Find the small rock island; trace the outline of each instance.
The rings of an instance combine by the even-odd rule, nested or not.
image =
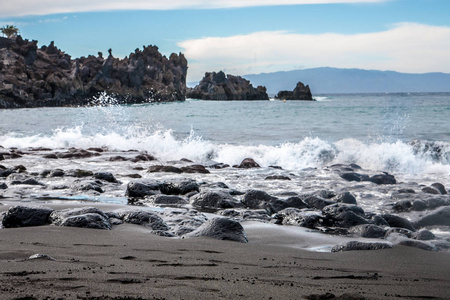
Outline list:
[[[256,88],[247,80],[239,76],[227,75],[222,71],[216,72],[207,72],[198,85],[191,89],[189,89],[186,96],[193,99],[208,100],[270,100],[266,91],[266,87],[260,86]]]
[[[294,90],[292,91],[281,91],[277,94],[275,98],[277,99],[286,100],[305,100],[314,101],[310,89],[308,85],[305,86],[302,82],[298,82]]]

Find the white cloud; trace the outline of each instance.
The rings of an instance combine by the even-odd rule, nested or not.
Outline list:
[[[281,31],[255,32],[251,34],[226,37],[208,37],[180,42],[178,46],[182,48],[189,62],[189,80],[197,80],[204,76],[204,72],[221,70],[236,75],[297,69],[299,65],[305,68],[328,66],[346,68],[356,68],[386,70],[414,73],[435,72],[450,72],[450,27],[442,27],[411,23],[400,23],[385,31],[359,34],[337,34],[333,33],[315,34],[300,34]]]
[[[182,9],[186,8],[195,9],[220,8],[230,8],[259,6],[286,5],[309,4],[342,3],[361,3],[384,2],[390,0],[131,0],[127,1],[119,0],[72,0],[68,1],[64,0],[2,0],[0,6],[0,18],[7,17],[30,15],[42,15],[62,13],[117,10],[159,10]]]

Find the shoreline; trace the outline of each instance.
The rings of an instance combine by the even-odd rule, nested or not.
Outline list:
[[[333,253],[312,252],[264,241],[266,236],[271,235],[273,240],[290,242],[293,236],[280,229],[276,235],[260,227],[248,225],[246,232],[250,242],[246,244],[203,237],[186,239],[167,238],[148,233],[140,225],[120,225],[111,231],[52,226],[29,227],[0,230],[0,258],[2,299],[22,299],[19,297],[33,297],[28,299],[218,299],[318,299],[310,296],[331,293],[339,299],[392,299],[396,298],[419,299],[445,299],[450,290],[450,282],[448,278],[449,252],[430,252],[410,247],[398,246],[392,249],[369,251],[356,251]],[[50,256],[53,260],[43,258],[30,260],[29,256],[40,253]]]

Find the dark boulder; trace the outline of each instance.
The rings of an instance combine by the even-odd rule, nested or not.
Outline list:
[[[116,179],[112,173],[108,172],[96,172],[98,173],[94,173],[94,175],[93,175],[95,179],[103,180],[109,182],[114,183],[118,183],[117,179]]]
[[[347,211],[351,211],[356,214],[360,216],[364,216],[364,210],[361,208],[357,206],[351,204],[339,203],[334,203],[323,208],[322,211],[324,215],[335,216]]]
[[[275,224],[286,225],[292,225],[304,227],[314,229],[322,225],[323,218],[319,214],[295,208],[287,208],[278,212],[272,216]]]
[[[270,175],[272,176],[268,176],[264,179],[267,180],[290,180],[292,179],[286,176],[280,175]]]
[[[244,243],[248,242],[244,229],[240,223],[235,221],[224,218],[215,218],[206,222],[195,230],[189,233],[184,235],[183,238],[187,238],[204,236],[222,240],[227,240],[240,242]]]
[[[85,213],[87,214],[76,215],[67,217],[63,219],[59,226],[76,227],[81,228],[100,229],[111,230],[111,225],[108,219],[99,214],[95,213]]]
[[[431,186],[438,190],[440,193],[441,194],[447,194],[447,191],[444,185],[440,183],[433,183]]]
[[[0,183],[0,189],[6,189],[9,187],[5,184],[7,183]]]
[[[190,201],[193,207],[200,210],[213,211],[221,209],[240,208],[244,206],[244,205],[235,199],[229,194],[225,192],[217,191],[209,191],[207,192],[202,192],[193,196]]]
[[[395,177],[385,172],[383,173],[385,174],[375,175],[369,178],[368,181],[378,184],[378,185],[383,184],[395,184],[397,183]]]
[[[355,172],[351,172],[349,173],[344,173],[340,174],[340,177],[348,181],[354,181],[359,182],[364,181],[368,181],[370,177],[368,175],[356,173]]]
[[[405,239],[398,242],[400,243],[397,244],[409,247],[413,247],[428,251],[436,251],[436,247],[433,245],[429,244],[429,243],[417,240],[409,239]]]
[[[298,82],[296,86],[293,91],[280,91],[275,97],[276,99],[287,100],[313,100],[312,95],[310,89],[308,85],[305,86],[302,82]]]
[[[196,173],[207,174],[211,172],[207,169],[202,165],[195,164],[197,165],[193,165],[182,167],[181,168],[182,172],[187,173]]]
[[[411,237],[417,240],[432,240],[436,239],[436,237],[431,231],[424,229],[413,233]]]
[[[250,168],[260,168],[260,165],[257,163],[251,158],[245,158],[240,164],[238,167],[239,168],[249,169]]]
[[[411,210],[412,209],[412,205],[411,201],[407,200],[403,200],[403,201],[396,202],[393,206],[393,210],[397,212],[407,212]]]
[[[239,221],[246,220],[252,220],[261,221],[263,222],[270,221],[271,217],[269,216],[267,211],[263,209],[256,210],[240,209],[225,209],[217,212],[219,215]]]
[[[320,210],[329,205],[333,204],[337,203],[336,202],[329,200],[328,200],[312,195],[313,196],[306,197],[303,201],[308,207],[309,208],[319,209]]]
[[[6,212],[2,221],[2,225],[6,228],[20,227],[39,226],[45,225],[50,223],[49,217],[53,210],[48,208],[40,207],[14,206]]]
[[[386,230],[382,227],[371,224],[361,224],[363,225],[359,225],[349,228],[349,232],[358,236],[368,238],[382,238],[386,235]]]
[[[445,206],[447,207],[443,207],[431,212],[414,223],[414,224],[417,228],[421,228],[427,226],[450,226],[450,206]]]
[[[93,207],[84,207],[82,208],[70,208],[62,210],[56,211],[52,211],[49,217],[50,222],[55,225],[62,226],[65,220],[71,217],[85,215],[90,215],[94,214],[98,215],[102,217],[102,219],[99,218],[94,221],[99,222],[104,219],[107,220],[108,216],[102,211],[97,208]],[[94,220],[91,215],[91,217],[81,218],[80,220],[80,224],[88,224],[84,223],[89,219]],[[74,220],[71,220],[72,224],[73,224]]]
[[[423,189],[422,187],[422,192],[429,194],[433,194],[435,195],[440,194],[439,190],[433,187],[424,187]]]
[[[75,159],[88,158],[94,156],[99,156],[100,154],[96,152],[92,152],[82,149],[80,149],[72,148],[65,152],[55,154],[58,158],[71,159]]]
[[[148,170],[149,173],[160,172],[175,173],[179,174],[184,172],[179,168],[172,166],[154,165],[155,166],[150,166]]]
[[[160,189],[161,193],[168,195],[185,195],[190,193],[199,192],[199,188],[200,186],[196,181],[192,180],[182,180],[184,181],[174,182],[168,182],[161,184]]]
[[[159,193],[159,189],[161,188],[162,184],[158,182],[154,181],[130,181],[127,186],[126,192],[126,196],[131,197],[142,198],[146,196],[149,196],[154,195]]]
[[[69,176],[79,178],[90,177],[94,175],[94,174],[92,171],[79,169],[73,169],[75,170],[70,170],[66,172],[66,176]]]
[[[357,203],[355,196],[352,193],[348,192],[344,192],[339,194],[334,198],[335,201],[339,203],[352,204],[356,205]]]
[[[404,228],[413,231],[415,231],[415,229],[411,222],[406,219],[402,217],[390,214],[384,214],[380,216],[385,220],[386,220],[390,227],[395,227]]]
[[[278,206],[283,206],[285,202],[275,197],[270,195],[264,191],[258,190],[248,190],[244,195],[241,201],[247,208],[252,209],[265,209],[272,212],[275,212],[281,209],[277,210]]]
[[[181,197],[172,195],[154,195],[156,196],[151,196],[147,198],[148,201],[156,205],[167,206],[174,206],[183,205],[188,203],[188,201]]]
[[[351,241],[341,244],[337,245],[332,248],[331,252],[341,252],[345,251],[364,250],[375,250],[388,249],[393,247],[391,243],[385,242],[367,242]]]
[[[122,216],[123,221],[128,223],[135,224],[143,226],[148,227],[154,230],[161,230],[165,231],[169,229],[169,226],[165,223],[163,219],[155,213],[147,211],[131,211],[122,213],[123,217]]]
[[[100,193],[104,193],[104,191],[102,187],[103,185],[101,182],[97,181],[75,181],[73,185],[73,189],[79,191],[94,191]]]

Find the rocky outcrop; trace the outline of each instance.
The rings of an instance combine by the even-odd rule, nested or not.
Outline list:
[[[314,100],[311,93],[310,89],[308,85],[305,86],[302,82],[298,82],[294,90],[292,91],[279,91],[275,98],[277,99],[288,100]]]
[[[112,96],[115,103],[136,103],[166,101],[177,101],[185,99],[186,87],[187,61],[183,54],[171,54],[169,58],[162,55],[155,46],[144,47],[142,51],[138,49],[123,59],[114,58],[110,48],[108,57],[104,58],[100,51],[97,56],[80,57],[74,60],[70,56],[59,49],[51,42],[49,46],[38,48],[37,41],[24,40],[19,36],[14,40],[0,38],[0,108],[85,105],[89,104],[102,105],[103,97],[98,97],[103,93]]]
[[[192,89],[189,89],[186,96],[189,98],[205,100],[269,100],[265,87],[261,86],[254,88],[252,84],[247,80],[239,76],[227,75],[221,71],[217,73],[213,72],[211,73],[207,72],[204,77],[197,86]]]

